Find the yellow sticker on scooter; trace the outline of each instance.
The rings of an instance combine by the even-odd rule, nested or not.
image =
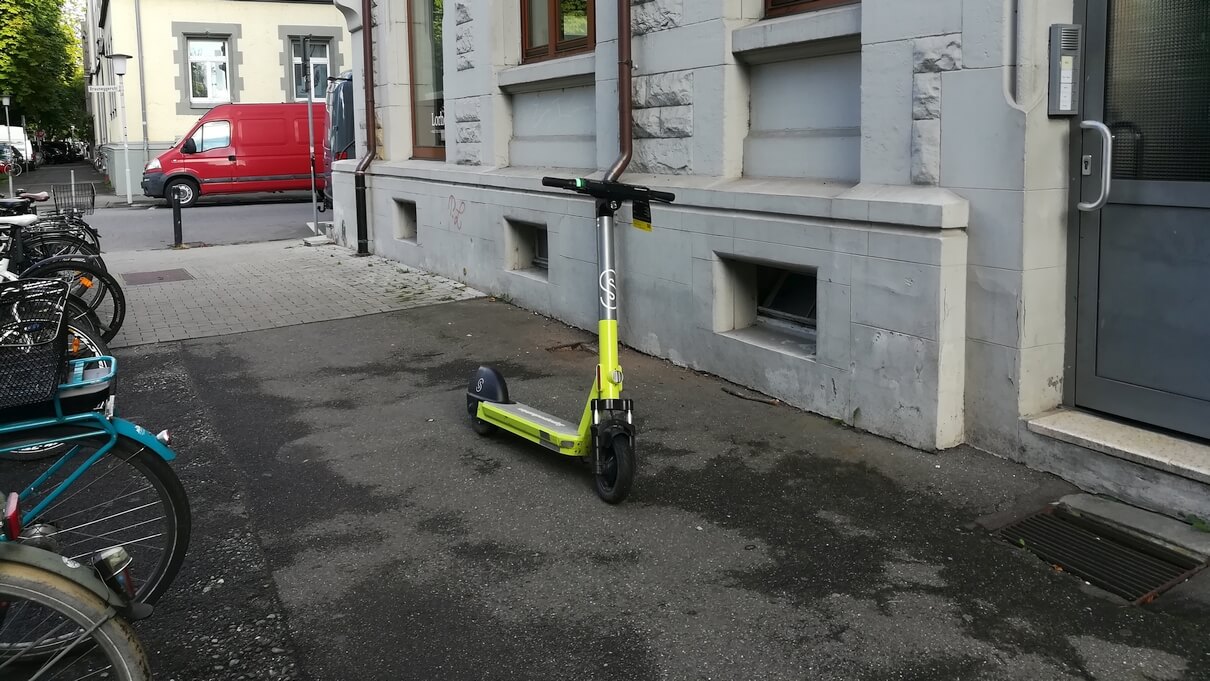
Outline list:
[[[633,205],[633,218],[632,222],[635,228],[649,232],[653,229],[650,203],[646,201],[635,201]]]

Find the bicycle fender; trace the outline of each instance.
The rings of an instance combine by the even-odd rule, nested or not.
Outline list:
[[[148,448],[166,462],[173,461],[177,455],[172,449],[158,440],[155,435],[140,426],[120,418],[113,418],[111,422],[115,427],[118,435],[131,439]]]
[[[119,609],[125,607],[125,603],[107,587],[91,567],[71,560],[59,554],[10,541],[2,541],[0,545],[0,562],[11,562],[30,567],[60,576],[91,591],[103,601]]]
[[[18,276],[21,278],[27,278],[35,275],[36,271],[49,266],[66,263],[82,263],[92,265],[103,272],[107,272],[107,269],[101,257],[94,255],[66,255],[54,256],[38,262],[28,268]]]

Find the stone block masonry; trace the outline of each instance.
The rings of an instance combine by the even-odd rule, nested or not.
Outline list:
[[[633,115],[635,143],[634,169],[638,172],[665,174],[688,174],[693,172],[692,151],[689,141],[693,134],[694,71],[688,70],[635,77],[634,82],[634,110]]]
[[[916,38],[912,43],[913,83],[912,93],[911,182],[921,185],[938,185],[941,181],[940,155],[941,145],[941,73],[962,69],[962,49],[961,34],[951,34]]]

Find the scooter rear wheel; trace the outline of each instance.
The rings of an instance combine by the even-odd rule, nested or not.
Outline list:
[[[477,410],[478,402],[474,401],[468,401],[468,413],[471,426],[474,432],[481,436],[489,436],[494,434],[498,429],[498,427],[483,420],[477,417]]]
[[[604,501],[611,504],[621,503],[629,494],[637,471],[637,459],[632,441],[629,435],[619,433],[613,436],[610,442],[606,444],[601,453],[604,458],[602,462],[602,472],[595,475],[595,489],[599,497]]]

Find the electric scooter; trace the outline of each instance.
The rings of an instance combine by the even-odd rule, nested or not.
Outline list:
[[[673,203],[675,194],[609,181],[544,177],[542,185],[574,191],[595,198],[598,243],[599,285],[598,360],[594,381],[578,426],[510,399],[506,380],[499,371],[489,366],[480,366],[471,378],[467,391],[467,408],[472,427],[479,435],[489,435],[498,430],[507,431],[566,456],[591,458],[597,495],[607,503],[619,503],[629,495],[637,469],[632,400],[621,398],[624,376],[619,364],[617,274],[614,261],[614,217],[624,203],[632,201],[634,225],[640,229],[651,230],[650,202]]]

